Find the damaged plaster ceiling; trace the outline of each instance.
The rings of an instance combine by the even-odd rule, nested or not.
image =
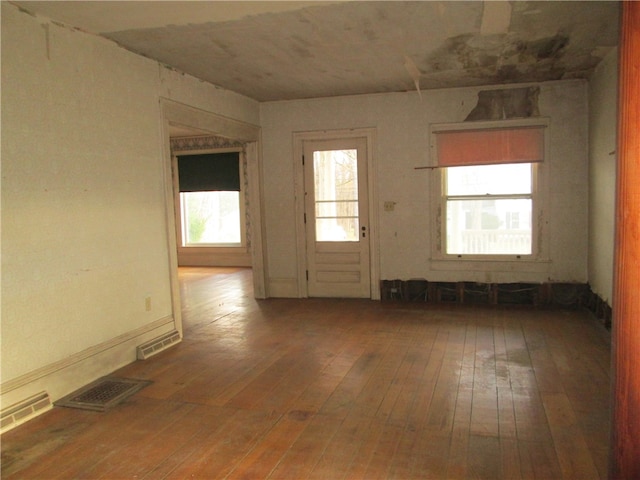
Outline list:
[[[266,101],[457,87],[534,82],[588,77],[601,59],[617,44],[619,3],[612,1],[439,1],[389,2],[377,1],[321,2],[127,1],[121,2],[99,1],[15,2],[25,10],[110,39],[127,49],[159,61],[177,70],[260,101]]]

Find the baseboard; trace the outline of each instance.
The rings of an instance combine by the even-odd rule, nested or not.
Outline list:
[[[272,278],[274,277],[268,279],[268,287],[269,297],[280,298],[297,298],[301,295],[299,295],[297,279],[293,278]]]
[[[178,252],[178,264],[181,266],[206,267],[251,267],[252,263],[251,255],[249,252],[231,253],[184,252]]]
[[[51,363],[28,373],[2,383],[1,388],[1,404],[14,406],[20,405],[43,392],[47,393],[51,403],[100,377],[107,375],[137,359],[136,352],[138,346],[152,339],[163,335],[175,329],[174,321],[172,315],[157,320],[146,325],[84,350],[59,361]],[[47,410],[33,411],[35,417]],[[13,423],[6,428],[12,428],[17,425]]]

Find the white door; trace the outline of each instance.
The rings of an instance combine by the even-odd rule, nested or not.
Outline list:
[[[310,297],[356,297],[371,298],[369,225],[367,179],[367,138],[347,138],[326,140],[307,140],[303,143],[305,199],[305,220],[307,263],[307,292]]]

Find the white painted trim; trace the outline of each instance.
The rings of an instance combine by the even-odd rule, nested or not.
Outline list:
[[[281,298],[299,298],[298,289],[298,279],[294,278],[270,278],[268,286],[269,290],[270,297]]]
[[[202,131],[220,135],[231,139],[251,142],[259,140],[259,127],[257,126],[184,104],[165,98],[160,98],[164,118],[170,123],[189,128],[194,128]]]
[[[178,150],[174,152],[175,156],[190,155],[206,154],[211,153],[226,153],[237,152],[241,153],[243,149],[242,147],[236,147],[222,148],[212,147],[208,148],[189,150]]]
[[[260,128],[256,126],[164,98],[160,98],[160,105],[164,136],[163,140],[165,152],[164,161],[166,170],[170,176],[165,178],[167,213],[167,233],[171,266],[173,309],[174,315],[177,319],[176,329],[182,332],[182,321],[180,313],[180,293],[177,278],[177,247],[175,205],[175,200],[171,167],[172,162],[169,139],[169,123],[200,130],[208,133],[246,142],[247,162],[250,202],[252,261],[254,288],[254,297],[265,298],[267,294],[265,286],[267,277],[265,262],[264,230],[262,216],[262,177],[259,159],[260,149]]]
[[[530,118],[433,124],[429,125],[430,151],[430,165],[426,170],[431,177],[430,182],[432,187],[430,195],[433,211],[433,223],[430,228],[431,236],[431,251],[430,262],[432,270],[458,270],[469,271],[474,270],[473,264],[481,265],[485,271],[496,272],[512,270],[515,264],[521,266],[524,272],[547,272],[550,264],[548,233],[549,206],[548,201],[548,165],[551,160],[549,152],[550,148],[549,133],[544,134],[544,160],[534,166],[536,173],[534,177],[533,199],[536,206],[532,220],[534,235],[532,241],[533,255],[484,255],[480,256],[466,255],[462,259],[444,253],[442,240],[446,226],[442,196],[444,179],[438,164],[436,134],[443,131],[459,131],[522,127],[541,127],[548,129],[551,124],[550,117],[532,117]]]
[[[368,164],[369,212],[369,233],[371,241],[370,246],[370,264],[371,286],[371,300],[380,300],[381,296],[380,287],[380,263],[379,244],[380,240],[379,227],[378,175],[377,174],[377,130],[372,128],[368,130],[367,137]]]
[[[303,147],[304,141],[337,139],[342,138],[365,138],[367,143],[367,171],[369,212],[370,264],[370,299],[380,300],[380,271],[378,217],[379,212],[377,187],[376,150],[376,128],[356,128],[354,129],[328,130],[301,132],[293,132],[293,148],[294,176],[296,240],[297,276],[297,297],[308,298],[306,275],[307,266],[306,245],[306,237],[304,221],[304,172],[302,163]]]
[[[527,118],[520,118],[496,120],[486,120],[444,123],[436,123],[430,124],[430,132],[435,133],[445,131],[455,131],[478,130],[506,128],[527,127],[548,127],[550,121],[549,117],[529,117]]]
[[[176,329],[182,337],[183,335],[182,313],[180,289],[178,274],[178,245],[175,196],[175,189],[173,172],[174,162],[172,155],[170,141],[170,127],[167,119],[167,115],[164,110],[163,100],[160,99],[161,118],[162,146],[163,156],[161,160],[162,165],[164,189],[165,211],[167,238],[167,245],[169,269],[172,312]]]
[[[306,277],[307,264],[306,243],[306,226],[304,220],[305,210],[304,187],[304,167],[302,162],[304,147],[304,140],[311,138],[309,133],[304,134],[294,132],[293,137],[294,188],[295,239],[297,267],[296,296],[300,298],[307,298],[308,296]]]
[[[183,250],[179,255],[180,259],[180,266],[188,266],[235,267],[251,267],[251,254],[245,251],[231,252],[220,252],[214,248],[209,249],[201,249],[206,251],[187,251]]]
[[[69,367],[89,359],[147,333],[167,325],[173,326],[174,321],[173,317],[167,316],[126,333],[113,338],[105,342],[98,344],[69,356],[59,361],[51,363],[47,365],[15,378],[2,383],[0,386],[0,390],[3,396],[12,391],[25,386],[37,380],[56,373]]]
[[[248,176],[248,164],[246,150],[243,144],[235,147],[223,148],[214,147],[197,150],[182,150],[172,153],[172,172],[178,172],[178,157],[185,155],[228,153],[233,152],[239,154],[240,192],[239,202],[240,230],[241,241],[240,245],[199,245],[185,246],[183,242],[181,200],[180,202],[179,180],[175,174],[172,179],[173,192],[175,196],[174,205],[178,259],[178,266],[237,266],[250,267],[252,258],[249,251],[247,233],[247,220],[246,203],[249,199],[249,183],[245,187],[243,179]]]
[[[119,336],[59,361],[6,382],[2,386],[2,394],[1,401],[2,405],[16,405],[32,397],[40,392],[46,392],[53,402],[86,385],[105,375],[105,372],[113,372],[135,361],[137,346],[154,338],[175,330],[173,317],[167,316],[137,329]],[[43,409],[33,414],[29,419],[47,411]]]
[[[266,247],[265,242],[266,236],[263,211],[264,206],[263,189],[263,178],[261,156],[261,143],[259,140],[247,144],[245,152],[247,164],[249,205],[251,226],[251,262],[253,277],[254,297],[260,299],[268,298],[270,295],[267,284],[268,273],[266,259]]]

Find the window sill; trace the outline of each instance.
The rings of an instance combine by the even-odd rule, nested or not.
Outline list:
[[[180,251],[193,253],[208,252],[214,251],[218,253],[247,253],[248,251],[247,246],[237,246],[219,245],[221,246],[213,245],[202,245],[194,246],[180,246],[179,249]]]

